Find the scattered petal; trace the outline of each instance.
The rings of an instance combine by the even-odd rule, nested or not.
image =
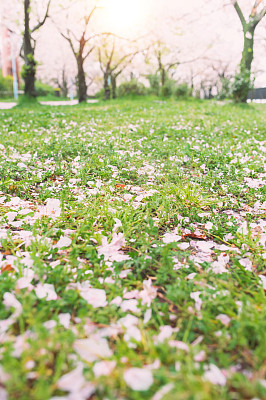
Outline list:
[[[215,365],[214,364],[210,364],[206,369],[205,373],[204,374],[204,378],[213,384],[223,386],[225,386],[226,382],[226,378],[219,368]]]
[[[133,390],[140,391],[144,391],[148,390],[153,383],[153,379],[152,372],[149,370],[142,368],[131,368],[124,372],[124,379],[127,385]]]
[[[110,348],[106,339],[102,338],[94,337],[90,337],[92,338],[83,339],[79,339],[74,342],[74,350],[79,354],[81,358],[88,362],[93,362],[99,359],[112,357],[112,352]]]

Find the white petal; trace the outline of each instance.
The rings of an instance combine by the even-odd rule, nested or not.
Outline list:
[[[174,242],[177,242],[181,240],[182,238],[182,237],[176,234],[172,233],[167,233],[162,237],[162,241],[166,244]]]
[[[160,389],[152,398],[152,400],[159,400],[163,399],[165,395],[169,393],[174,387],[174,385],[173,383],[169,383],[167,384]]]
[[[69,247],[71,245],[72,241],[71,239],[65,236],[62,236],[56,244],[55,247],[58,247],[56,248],[61,249],[63,247]]]
[[[101,362],[97,362],[93,367],[93,372],[95,376],[97,378],[101,376],[107,376],[111,374],[116,365],[116,361],[99,361]]]
[[[130,300],[125,300],[122,302],[120,308],[121,306],[122,311],[130,311],[134,313],[138,313],[139,312],[138,305],[138,301],[136,299],[132,299]]]
[[[225,377],[221,371],[216,365],[212,364],[210,364],[204,375],[204,378],[213,384],[219,385],[221,386],[225,386],[226,382],[226,378]]]
[[[80,295],[91,305],[95,308],[103,307],[107,305],[106,297],[106,293],[105,290],[101,289],[91,288],[89,288],[85,290],[81,290]]]
[[[89,362],[92,362],[97,360],[101,358],[107,358],[111,357],[113,353],[109,347],[107,340],[103,338],[99,338],[93,337],[94,338],[80,339],[76,340],[74,343],[74,347],[75,351],[79,354],[81,358]]]
[[[231,320],[232,319],[227,316],[228,315],[223,314],[219,314],[216,318],[216,319],[221,321],[225,326],[229,326],[229,324]]]
[[[148,390],[153,383],[153,377],[151,371],[146,369],[140,368],[131,368],[124,372],[124,379],[127,385],[133,390],[142,391],[144,391]]]
[[[59,379],[57,383],[57,387],[62,390],[70,392],[79,390],[83,385],[85,383],[85,379],[82,372],[83,372],[83,368],[82,363],[79,363],[79,364],[76,369],[64,375]]]

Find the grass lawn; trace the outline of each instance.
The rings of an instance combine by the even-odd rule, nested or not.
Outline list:
[[[150,98],[70,107],[17,107],[11,110],[0,110],[0,345],[0,399],[21,400],[126,400],[217,400],[266,399],[266,310],[265,306],[266,218],[265,154],[266,146],[266,105],[237,105],[200,101],[163,101]]]

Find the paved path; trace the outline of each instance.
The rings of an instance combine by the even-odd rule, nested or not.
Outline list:
[[[70,100],[68,101],[42,101],[39,103],[43,105],[58,106],[63,106],[76,105],[78,104],[78,100]],[[14,107],[18,103],[12,102],[0,102],[0,109],[10,109]],[[91,99],[87,100],[87,103],[96,103],[99,101],[96,99]]]
[[[266,104],[266,99],[253,99],[255,100],[250,101],[252,100],[247,100],[248,103],[253,102],[255,103]]]
[[[0,102],[0,109],[9,109],[13,108],[16,104],[15,102]]]

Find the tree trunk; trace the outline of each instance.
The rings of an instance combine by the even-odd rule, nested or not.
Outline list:
[[[208,99],[212,99],[213,95],[212,97],[212,91],[213,87],[211,86],[209,86],[208,91]]]
[[[25,25],[23,41],[24,63],[25,63],[23,71],[23,78],[25,82],[25,86],[24,93],[30,97],[35,98],[37,94],[36,93],[35,85],[36,67],[36,62],[34,58],[34,49],[32,46],[31,42],[30,25],[29,27],[30,19],[29,15],[30,11],[30,0],[24,0],[24,23]]]
[[[77,60],[78,68],[78,93],[79,103],[83,102],[87,100],[87,90],[86,79],[83,65],[83,61],[79,56]]]
[[[111,95],[110,86],[110,76],[109,72],[105,72],[104,75],[104,100],[110,100]]]
[[[66,75],[65,70],[66,69],[63,69],[62,74],[62,81],[61,85],[59,84],[60,89],[62,93],[62,96],[65,98],[67,98],[68,92],[68,84]]]
[[[163,67],[161,70],[161,86],[163,87],[165,86],[166,74],[165,70]]]
[[[254,30],[256,30],[252,27],[248,27],[248,28],[244,34],[244,45],[240,67],[241,67],[241,73],[247,73],[250,77],[251,71],[251,67],[253,59],[254,49],[253,51],[254,45]]]
[[[111,82],[112,94],[112,98],[115,99],[117,98],[117,90],[116,77],[112,75],[111,76]]]
[[[235,87],[233,91],[233,95],[236,101],[246,102],[248,94],[250,88],[251,74],[251,67],[253,59],[254,35],[256,27],[264,17],[266,14],[266,6],[264,6],[262,10],[258,12],[258,8],[262,1],[256,1],[252,9],[248,22],[247,22],[239,5],[237,0],[234,0],[232,3],[237,13],[241,23],[244,35],[244,46],[240,66],[240,73],[235,79]]]
[[[238,89],[235,92],[235,99],[237,102],[241,102],[245,103],[247,101],[250,88],[251,84],[251,70],[254,53],[254,37],[255,27],[251,25],[247,25],[246,29],[243,29],[244,35],[244,46],[241,59],[240,66],[240,80]]]

